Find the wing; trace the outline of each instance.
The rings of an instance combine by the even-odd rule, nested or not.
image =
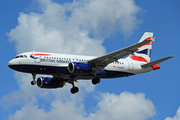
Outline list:
[[[105,67],[109,64],[130,54],[132,54],[138,50],[137,48],[145,44],[150,42],[151,41],[153,40],[147,40],[142,42],[141,42],[127,47],[116,51],[105,55],[91,60],[87,63],[89,64],[95,68],[96,69],[96,73]]]

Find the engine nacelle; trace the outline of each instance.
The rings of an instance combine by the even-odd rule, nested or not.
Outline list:
[[[37,80],[37,86],[41,88],[45,88],[50,89],[63,87],[66,82],[60,79],[57,79],[49,77],[39,77]]]
[[[82,73],[92,73],[93,71],[93,67],[90,65],[85,63],[73,62],[71,63],[69,63],[68,67],[68,71],[71,73],[81,74]]]

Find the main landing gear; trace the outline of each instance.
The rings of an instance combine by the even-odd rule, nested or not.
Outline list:
[[[70,89],[70,92],[73,94],[77,93],[79,90],[79,88],[74,85],[74,80],[69,81],[70,85],[71,83],[73,87]],[[97,77],[96,76],[93,80],[92,78],[92,83],[95,85],[99,83],[100,83],[101,79]]]
[[[32,73],[33,81],[31,81],[31,85],[35,85],[36,83],[36,79],[35,81],[36,77],[36,74],[34,73]]]
[[[70,92],[73,94],[77,93],[79,90],[79,88],[74,85],[74,80],[69,81],[70,85],[71,83],[73,87],[70,89]]]
[[[73,87],[70,89],[70,92],[73,94],[77,93],[79,90],[79,88],[74,85],[74,81],[76,80],[69,80],[68,83],[72,84]],[[92,83],[95,85],[99,83],[100,83],[101,79],[97,77],[96,76],[93,80],[92,78]]]
[[[74,87],[70,89],[70,92],[73,94],[77,93],[79,90],[79,88],[78,87]]]
[[[101,79],[96,77],[97,78],[92,79],[92,83],[95,85],[99,83],[100,83]]]

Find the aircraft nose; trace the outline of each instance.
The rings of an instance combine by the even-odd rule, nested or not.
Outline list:
[[[8,62],[8,67],[12,69],[13,69],[14,62],[12,61],[14,60],[12,60]]]
[[[12,64],[12,60],[8,62],[8,63],[9,68]]]
[[[13,70],[22,72],[21,71],[24,69],[23,66],[21,66],[19,60],[15,59],[12,59],[12,60],[8,62],[8,67],[12,69]]]

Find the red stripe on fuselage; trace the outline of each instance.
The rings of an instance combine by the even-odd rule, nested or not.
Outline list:
[[[149,61],[142,57],[133,55],[130,55],[130,58],[133,60],[145,62],[149,63]]]
[[[43,54],[35,53],[37,54],[32,54],[29,56],[34,56],[32,55],[37,56],[50,56],[50,54]]]

